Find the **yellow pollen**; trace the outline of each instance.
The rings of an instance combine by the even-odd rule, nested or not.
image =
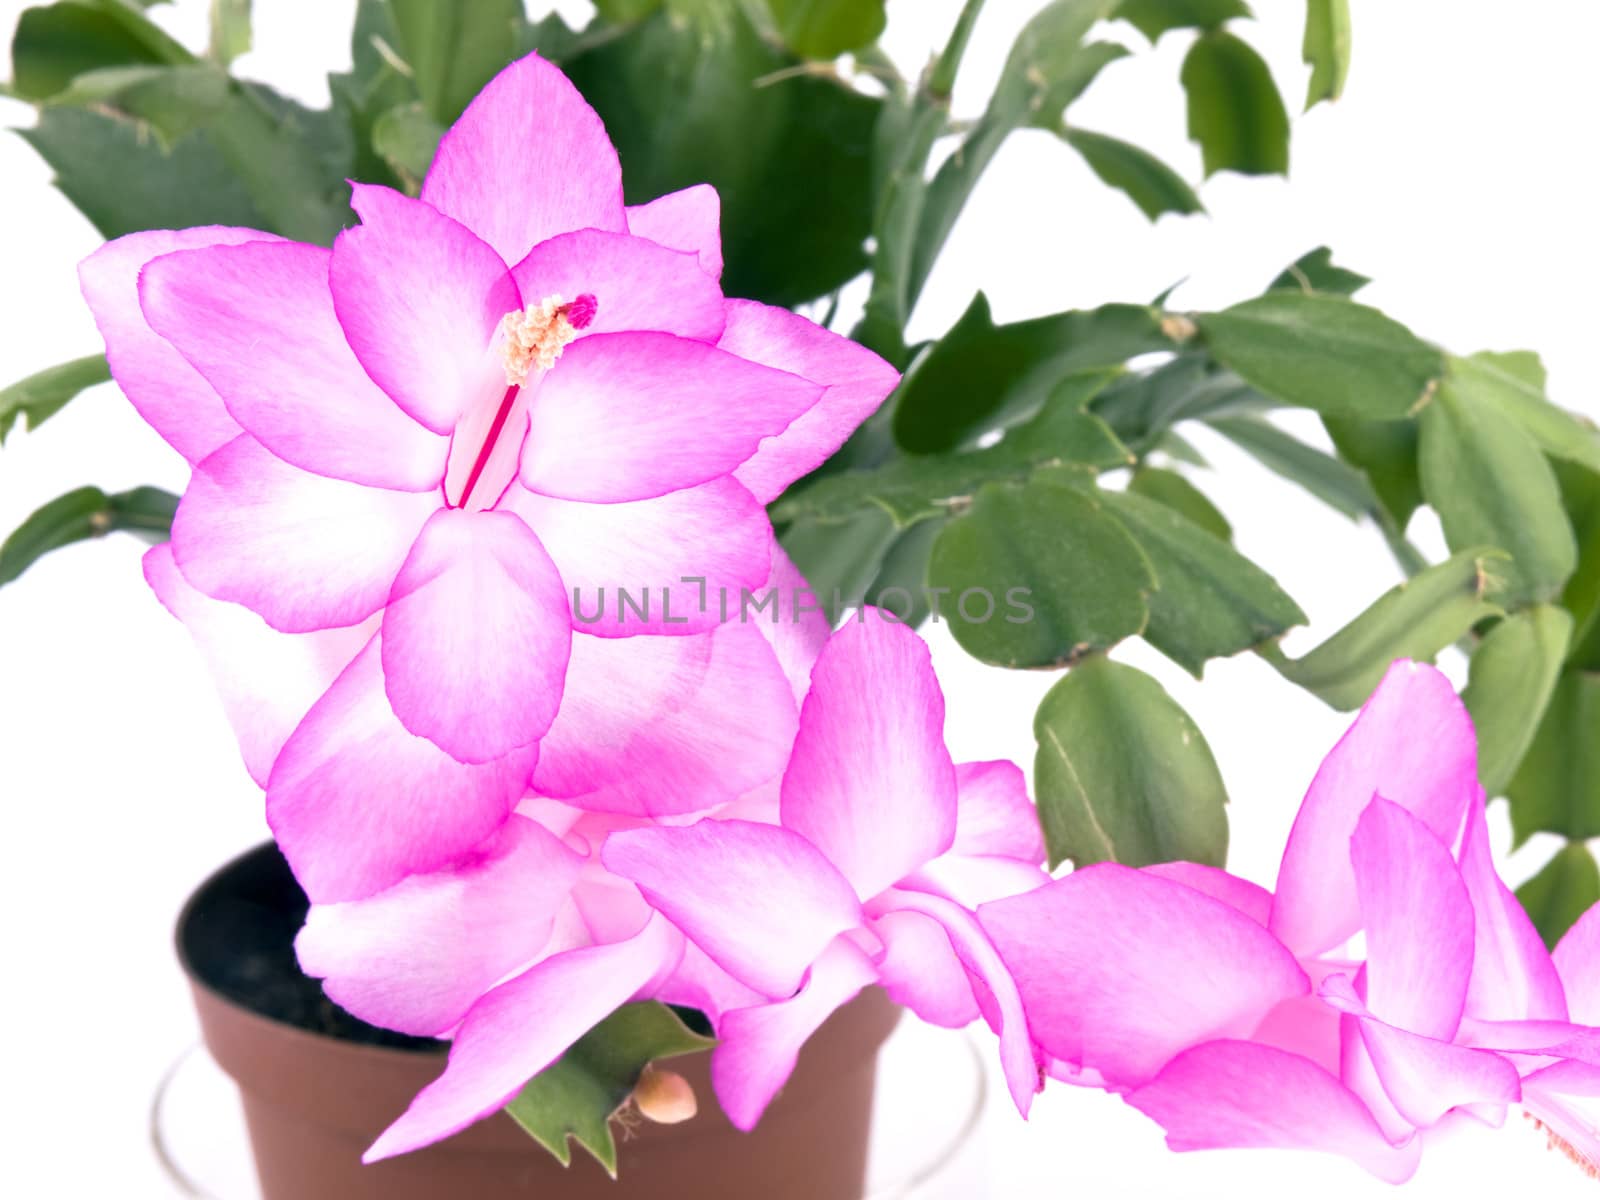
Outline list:
[[[567,318],[565,301],[558,295],[554,295],[524,310],[507,313],[501,320],[500,329],[503,336],[502,354],[507,386],[521,386],[536,366],[541,371],[550,369],[559,358],[566,345],[577,336],[577,330]]]

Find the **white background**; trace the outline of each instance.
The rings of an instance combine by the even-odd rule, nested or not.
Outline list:
[[[1533,347],[1543,352],[1557,401],[1595,416],[1594,307],[1587,285],[1600,271],[1594,211],[1592,54],[1600,39],[1600,7],[1574,0],[1354,0],[1355,60],[1345,100],[1297,119],[1289,181],[1217,177],[1201,190],[1210,216],[1149,223],[1045,133],[1021,133],[1001,153],[958,227],[913,328],[920,337],[941,332],[983,286],[1004,321],[1109,300],[1146,300],[1183,278],[1176,303],[1199,308],[1245,298],[1306,249],[1328,242],[1342,262],[1377,278],[1365,298],[1455,351]],[[169,946],[171,920],[190,886],[226,857],[266,835],[260,805],[186,636],[145,590],[131,538],[59,552],[0,594],[0,776],[6,856],[0,879],[7,970],[0,1019],[10,1032],[4,1088],[10,1115],[0,1190],[23,1197],[167,1196],[147,1143],[143,1112],[160,1071],[194,1036],[193,1018]],[[1098,1094],[1057,1089],[1041,1099],[1030,1127],[998,1107],[987,1122],[993,1197],[1388,1194],[1346,1162],[1284,1154],[1170,1155],[1143,1117]],[[1269,885],[1300,792],[1345,722],[1250,658],[1212,664],[1202,685],[1136,646],[1125,657],[1157,673],[1200,723],[1231,786],[1235,870]],[[1313,619],[1289,641],[1291,651],[1316,643],[1397,580],[1376,533],[1342,520],[1214,441],[1204,442],[1216,468],[1199,481],[1235,523],[1240,548],[1271,568]],[[93,230],[48,184],[48,171],[20,140],[0,139],[1,379],[7,381],[98,347],[72,269],[99,241]],[[79,399],[36,435],[17,433],[0,454],[0,530],[72,485],[184,487],[183,463],[137,419],[112,387]],[[1076,123],[1140,141],[1197,180],[1200,157],[1186,141],[1178,71],[1186,38],[1179,34],[1110,67],[1072,114]],[[1051,677],[982,669],[933,630],[957,757],[1032,757],[1029,718]],[[325,102],[325,72],[345,67],[352,0],[257,0],[256,48],[236,66],[312,103]],[[1583,1180],[1520,1120],[1431,1154],[1411,1190],[1426,1197],[1511,1187],[1577,1196]],[[1037,5],[1026,0],[989,0],[955,104],[964,116],[980,107],[1016,30]],[[1300,2],[1258,0],[1261,21],[1242,30],[1267,56],[1293,109],[1304,93]],[[952,23],[958,0],[892,0],[889,50],[912,71]],[[152,14],[196,47],[204,40],[204,0],[184,0]],[[1538,839],[1509,861],[1514,880],[1534,872],[1555,843]],[[0,26],[8,37],[22,3],[0,0]],[[30,109],[0,101],[0,119],[25,125]],[[1412,530],[1436,552],[1437,530]]]

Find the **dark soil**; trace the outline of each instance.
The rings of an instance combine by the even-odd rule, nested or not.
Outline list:
[[[208,881],[191,901],[179,924],[178,952],[193,973],[207,986],[253,1011],[308,1031],[362,1044],[434,1052],[444,1049],[443,1042],[399,1034],[364,1023],[336,1005],[324,995],[319,981],[304,976],[298,967],[292,943],[308,912],[308,902],[276,846],[267,845],[245,855]]]

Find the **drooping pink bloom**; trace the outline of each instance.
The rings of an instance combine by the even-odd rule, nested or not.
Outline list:
[[[246,763],[267,792],[272,829],[312,897],[335,902],[377,893],[412,873],[442,869],[496,832],[526,789],[636,808],[647,801],[589,770],[631,727],[624,715],[584,700],[627,678],[668,695],[720,669],[762,673],[719,661],[738,654],[739,637],[707,637],[723,613],[703,596],[757,587],[770,573],[771,541],[763,504],[827,456],[894,386],[896,373],[870,352],[789,312],[722,297],[717,195],[705,186],[625,209],[618,160],[596,115],[555,67],[533,56],[505,68],[444,137],[419,199],[356,184],[353,204],[362,221],[327,249],[225,227],[137,233],[108,244],[80,269],[115,375],[140,413],[195,466],[167,551],[152,558],[150,578],[180,617],[208,598],[249,608],[271,630],[308,639],[273,675],[294,675],[263,717],[239,712]],[[206,611],[222,676],[237,677],[235,615]],[[719,801],[696,787],[652,790],[650,811],[697,811]],[[617,588],[651,595],[648,616],[620,605]],[[639,634],[653,644],[620,654],[607,642]],[[776,675],[768,670],[752,705],[761,714]],[[693,769],[657,759],[661,775],[681,779]],[[557,718],[576,704],[591,720]]]
[[[1468,1120],[1499,1124],[1515,1103],[1543,1122],[1581,1162],[1600,1163],[1600,1139],[1564,1096],[1598,1092],[1594,1035],[1567,1001],[1600,977],[1593,912],[1566,940],[1553,961],[1490,862],[1472,725],[1446,679],[1432,668],[1397,662],[1316,776],[1291,834],[1274,894],[1216,869],[1179,863],[1138,871],[1116,866],[1090,866],[1031,893],[984,905],[979,918],[1015,975],[1035,1035],[1059,1079],[1110,1089],[1164,1125],[1172,1148],[1275,1147],[1339,1152],[1393,1182],[1414,1172],[1425,1132]],[[1360,955],[1347,948],[1357,932],[1365,938]]]
[[[416,878],[377,898],[315,909],[299,944],[301,964],[356,1014],[414,1032],[453,1035],[450,1065],[368,1153],[369,1160],[402,1153],[443,1137],[498,1109],[584,1031],[628,999],[649,997],[699,1008],[720,1038],[711,1066],[719,1100],[735,1125],[751,1128],[792,1070],[800,1047],[834,1010],[874,982],[931,1022],[958,1026],[983,1016],[998,1030],[1012,1094],[1025,1111],[1041,1074],[1015,986],[972,913],[972,905],[1044,883],[1042,841],[1020,772],[1009,763],[952,764],[942,740],[943,704],[924,644],[911,632],[874,615],[835,634],[815,662],[790,762],[779,787],[761,787],[694,824],[580,811],[546,799],[524,803],[517,818],[545,831],[495,845],[462,870]],[[523,898],[508,904],[505,886],[521,872],[569,869],[555,842],[585,858],[562,903],[550,906],[529,879]],[[413,989],[409,962],[415,946],[446,947],[444,963],[420,969],[439,986]],[[465,1007],[466,994],[483,979],[507,979]]]

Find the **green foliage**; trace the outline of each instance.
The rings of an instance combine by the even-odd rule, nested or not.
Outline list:
[[[110,379],[109,368],[104,355],[96,354],[45,369],[0,390],[0,445],[4,442],[19,417],[26,418],[27,428],[34,429],[63,407],[81,391]]]
[[[1420,473],[1423,493],[1438,513],[1451,549],[1486,543],[1504,548],[1512,558],[1504,569],[1503,601],[1512,608],[1556,599],[1576,567],[1577,553],[1574,536],[1562,506],[1560,490],[1551,467],[1532,438],[1508,415],[1469,388],[1461,387],[1453,370],[1421,416]]]
[[[1351,297],[1372,281],[1368,277],[1339,266],[1332,261],[1332,253],[1329,247],[1323,246],[1310,251],[1288,267],[1269,286],[1268,290],[1298,290],[1308,292],[1323,292]]]
[[[1359,616],[1305,656],[1291,661],[1277,647],[1263,647],[1263,656],[1285,677],[1343,712],[1358,708],[1379,682],[1388,667],[1397,657],[1428,661],[1487,618],[1504,614],[1494,601],[1497,573],[1507,565],[1504,553],[1486,546],[1460,552],[1388,591]]]
[[[1122,0],[1114,15],[1128,21],[1153,42],[1166,32],[1181,28],[1214,29],[1232,19],[1250,17],[1250,10],[1243,0]]]
[[[630,1096],[645,1068],[653,1062],[709,1049],[714,1042],[693,1032],[664,1004],[649,1002],[628,1005],[618,1010],[573,1044],[559,1060],[528,1082],[505,1109],[521,1126],[564,1165],[570,1165],[572,1140],[584,1148],[615,1178],[617,1171],[617,1149],[609,1122]]]
[[[450,125],[482,87],[512,58],[525,22],[521,0],[475,0],[469,5],[453,0],[387,0],[401,52],[409,66],[426,113],[442,126]]]
[[[1554,690],[1571,637],[1573,622],[1570,614],[1556,606],[1548,605],[1509,614],[1489,631],[1471,657],[1469,681],[1461,696],[1472,716],[1478,740],[1479,775],[1488,796],[1502,795],[1530,746]]]
[[[251,0],[212,0],[210,12],[210,33],[207,56],[224,67],[251,48]]]
[[[1073,467],[1038,473],[1023,483],[988,483],[978,491],[968,511],[950,521],[933,545],[928,577],[934,589],[946,589],[949,597],[942,610],[958,643],[980,660],[1007,667],[1063,667],[1143,631],[1149,617],[1147,599],[1158,584],[1149,559],[1100,496],[1070,477],[1083,474]]]
[[[870,231],[871,146],[882,101],[815,74],[790,72],[796,61],[765,41],[737,4],[706,4],[693,19],[665,10],[569,58],[563,67],[601,115],[622,159],[628,201],[635,204],[696,183],[711,182],[721,195],[727,293],[791,306],[830,293],[866,268],[864,243]],[[826,181],[826,203],[819,203],[818,181]]]
[[[917,360],[894,398],[893,429],[896,442],[907,451],[923,454],[951,450],[973,442],[994,428],[1022,419],[1037,411],[1062,380],[1076,373],[1117,367],[1136,355],[1173,348],[1153,310],[1131,305],[1115,305],[1001,325],[993,323],[987,299],[980,293],[950,332]]]
[[[1184,62],[1181,79],[1187,95],[1189,137],[1200,145],[1206,176],[1225,170],[1254,175],[1287,174],[1289,162],[1289,122],[1285,106],[1267,65],[1249,45],[1228,31],[1211,31],[1197,38]]]
[[[1199,678],[1208,659],[1229,656],[1265,643],[1307,620],[1303,612],[1269,575],[1225,542],[1169,506],[1131,491],[1103,493],[1105,504],[1147,555],[1155,573],[1157,588],[1149,598],[1149,620],[1142,634],[1145,640]]]
[[[1227,519],[1198,488],[1177,471],[1145,465],[1134,472],[1128,483],[1128,491],[1163,504],[1184,516],[1192,523],[1224,542],[1231,541],[1232,529]]]
[[[1312,408],[1322,414],[1384,420],[1406,418],[1431,392],[1444,370],[1443,354],[1382,313],[1341,296],[1279,290],[1196,320],[1212,354],[1258,390],[1284,404]]]
[[[1086,372],[1064,378],[1035,418],[1010,430],[996,445],[970,452],[895,457],[877,468],[823,476],[792,490],[771,508],[774,520],[785,521],[806,517],[837,521],[846,519],[872,504],[885,509],[899,526],[904,527],[966,507],[979,487],[986,482],[1023,480],[1041,467],[1073,464],[1103,470],[1131,464],[1134,459],[1101,419],[1084,411],[1084,405],[1108,382],[1109,372]]]
[[[1184,860],[1221,866],[1227,851],[1226,791],[1211,752],[1196,725],[1155,680],[1135,669],[1098,656],[1079,663],[1046,696],[1035,715],[1034,730],[1038,746],[1034,774],[1040,817],[1052,868],[1069,859],[1077,866],[1111,860],[1135,867],[1166,861]]]
[[[792,51],[804,58],[826,60],[875,42],[886,26],[885,0],[767,0],[782,37]]]
[[[142,487],[110,496],[95,487],[81,487],[56,498],[33,513],[0,546],[0,586],[12,582],[44,554],[73,543],[119,531],[133,532],[154,543],[167,539],[178,498],[156,488]]]
[[[1307,15],[1302,51],[1303,60],[1312,68],[1306,103],[1307,110],[1322,100],[1336,101],[1343,92],[1350,65],[1352,33],[1349,0],[1308,0]]]
[[[1594,904],[1600,901],[1600,869],[1588,849],[1580,844],[1570,844],[1557,853],[1545,867],[1517,891],[1517,895],[1549,949],[1553,950],[1570,927]]]
[[[1145,150],[1116,138],[1082,129],[1063,127],[1061,136],[1081,154],[1094,172],[1108,185],[1124,192],[1150,220],[1154,220],[1165,213],[1191,214],[1203,211],[1203,206],[1191,187],[1172,169]]]
[[[1362,474],[1345,463],[1299,440],[1262,417],[1245,416],[1210,419],[1208,424],[1280,476],[1300,486],[1331,507],[1354,519],[1373,511],[1377,502],[1373,490]]]
[[[1513,831],[1518,844],[1537,831],[1557,833],[1576,841],[1600,836],[1600,741],[1594,734],[1600,727],[1600,675],[1590,671],[1568,668],[1556,684],[1532,742],[1509,785]]]

